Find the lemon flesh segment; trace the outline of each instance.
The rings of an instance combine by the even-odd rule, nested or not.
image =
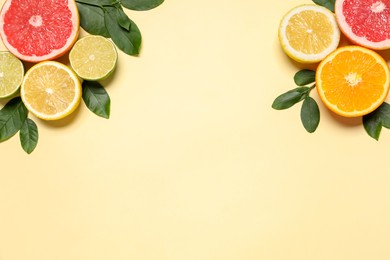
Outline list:
[[[81,100],[81,84],[76,74],[69,68],[63,64],[53,61],[46,61],[37,64],[30,68],[27,72],[22,83],[21,90],[21,97],[25,105],[29,111],[39,118],[46,120],[55,120],[63,118],[73,112],[78,106]]]
[[[283,18],[279,27],[279,39],[283,49],[289,57],[299,62],[306,63],[312,63],[319,62],[338,47],[340,40],[340,32],[334,14],[327,9],[317,5],[301,5],[289,11]]]
[[[71,50],[69,54],[69,58],[70,64],[72,68],[80,78],[87,80],[93,81],[100,80],[107,78],[115,69],[117,61],[117,52],[114,44],[108,39],[104,37],[96,35],[90,35],[82,38],[78,40]]]
[[[23,79],[24,73],[24,67],[22,62],[16,57],[8,51],[1,51],[0,54],[0,98],[6,98],[11,96],[16,93],[19,89]]]

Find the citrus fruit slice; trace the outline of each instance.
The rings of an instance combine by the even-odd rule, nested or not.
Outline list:
[[[6,98],[11,96],[18,91],[22,82],[24,74],[24,67],[22,62],[12,54],[6,51],[1,51],[0,54],[0,98]]]
[[[347,117],[353,117],[362,116],[373,111],[383,103],[388,94],[390,81],[390,76],[389,67],[385,60],[378,54],[374,51],[364,47],[356,46],[347,46],[339,48],[329,55],[319,64],[316,74],[316,88],[321,99],[328,108],[339,115]]]
[[[340,32],[334,14],[326,8],[316,5],[300,5],[289,11],[282,19],[279,26],[279,40],[284,51],[290,58],[302,63],[314,63],[319,62],[338,47],[340,40]]]
[[[335,3],[335,12],[337,21],[342,32],[352,43],[369,48],[377,50],[386,49],[390,48],[390,0],[337,0]]]
[[[81,84],[77,76],[70,68],[63,64],[55,61],[43,61],[31,67],[26,73],[23,80],[20,91],[22,100],[29,111],[39,118],[47,120],[55,120],[63,118],[73,112],[79,104],[81,99]]]
[[[0,35],[6,48],[17,57],[24,61],[35,62],[54,59],[66,53],[72,46],[77,39],[79,32],[79,18],[77,6],[74,0],[11,0],[7,0],[2,7],[0,14]]]
[[[109,40],[104,37],[96,35],[90,35],[82,38],[78,40],[72,48],[69,54],[69,58],[70,64],[73,69],[80,78],[93,81],[100,80],[108,77],[114,70],[116,66],[117,60],[117,52],[114,44]]]

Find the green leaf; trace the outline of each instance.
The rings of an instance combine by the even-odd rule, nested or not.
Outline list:
[[[25,152],[29,154],[33,152],[37,145],[38,141],[38,130],[37,126],[34,121],[28,118],[27,117],[21,128],[19,133],[21,145]]]
[[[303,102],[301,109],[301,121],[304,127],[307,131],[307,132],[312,133],[316,130],[319,124],[320,120],[320,113],[319,108],[315,100],[309,96],[307,96]]]
[[[381,132],[382,126],[381,120],[377,115],[373,115],[369,114],[370,115],[363,116],[363,125],[365,130],[368,135],[376,140],[379,140],[379,137]]]
[[[376,140],[379,140],[379,137],[381,132],[382,126],[388,128],[390,128],[390,105],[385,102],[374,111],[364,116],[363,117],[363,125],[368,135]]]
[[[134,22],[129,19],[131,24],[129,31],[123,28],[118,23],[118,10],[114,7],[107,7],[104,13],[104,19],[106,27],[111,38],[117,47],[127,54],[131,55],[135,55],[139,54],[142,39],[141,34],[137,26]]]
[[[335,2],[337,0],[313,0],[313,2],[328,9],[333,12],[334,12]]]
[[[77,5],[80,17],[80,26],[86,31],[91,34],[96,35],[100,35],[104,37],[108,37],[110,36],[106,28],[104,20],[104,12],[102,8],[97,6],[90,5],[77,2]]]
[[[373,112],[380,115],[379,116],[381,120],[382,126],[386,128],[390,128],[390,106],[388,103],[384,102]]]
[[[301,101],[307,96],[311,88],[307,87],[298,87],[278,96],[274,101],[271,107],[277,110],[281,110],[289,108]]]
[[[133,10],[140,11],[149,10],[155,8],[160,5],[165,1],[163,0],[121,0],[121,4],[126,8]]]
[[[9,101],[0,111],[0,143],[12,137],[19,131],[27,117],[28,111],[24,105],[20,97],[16,97]]]
[[[296,85],[300,86],[304,86],[309,84],[315,82],[315,71],[311,70],[304,69],[297,72],[294,76],[294,81]]]
[[[110,98],[108,94],[104,88],[99,82],[95,81],[84,81],[82,85],[82,97],[86,105],[89,109],[91,111],[97,115],[104,118],[109,118],[110,114]]]
[[[124,11],[120,4],[116,5],[117,15],[116,14],[118,24],[123,28],[128,31],[130,31],[131,27],[131,21],[125,12]]]

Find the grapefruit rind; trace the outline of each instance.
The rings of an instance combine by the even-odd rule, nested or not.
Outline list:
[[[379,54],[372,50],[364,47],[350,45],[352,46],[348,46],[340,47],[333,52],[329,55],[318,65],[315,79],[317,92],[320,98],[328,109],[341,116],[346,117],[356,117],[363,116],[372,112],[380,106],[385,100],[388,95],[389,90],[390,86],[390,70],[388,65],[386,61]],[[346,51],[360,51],[368,54],[375,58],[376,62],[380,64],[383,68],[386,75],[386,80],[383,86],[384,90],[379,98],[369,107],[363,110],[346,111],[342,110],[338,104],[334,104],[328,101],[326,94],[322,88],[322,81],[321,76],[323,68],[327,63],[331,63],[334,58],[341,53]]]
[[[36,63],[43,61],[56,59],[60,57],[69,51],[78,38],[80,29],[80,19],[77,6],[75,0],[68,0],[68,7],[71,12],[72,16],[71,18],[72,22],[72,32],[65,44],[61,48],[52,50],[51,52],[45,55],[40,56],[32,55],[30,56],[24,55],[10,42],[9,37],[4,31],[4,25],[5,23],[4,18],[6,14],[12,3],[12,0],[7,0],[4,4],[0,11],[0,36],[2,40],[4,45],[7,49],[9,51],[21,60],[29,62]]]
[[[340,29],[342,32],[351,43],[371,49],[376,50],[385,50],[390,48],[390,39],[387,39],[383,41],[377,42],[370,41],[364,36],[359,36],[357,35],[353,32],[351,27],[349,26],[343,13],[343,5],[345,0],[336,0],[335,5],[335,10],[336,20]],[[384,22],[388,24],[388,21],[387,20]],[[376,30],[380,30],[380,28],[376,28]]]
[[[279,25],[278,37],[283,50],[290,58],[298,62],[303,63],[316,63],[322,60],[333,51],[337,48],[340,42],[340,31],[335,17],[333,13],[326,8],[318,5],[310,4],[304,4],[296,7],[287,12],[282,19]],[[311,10],[323,14],[327,17],[329,22],[332,27],[333,31],[333,36],[331,42],[327,48],[323,52],[316,54],[306,54],[295,49],[291,47],[288,40],[286,36],[286,30],[289,20],[295,15],[301,12],[307,10]]]
[[[58,120],[63,118],[69,115],[76,110],[79,105],[81,101],[82,93],[82,89],[81,84],[77,75],[67,66],[59,62],[55,61],[43,61],[32,66],[26,73],[23,80],[20,90],[20,95],[24,104],[29,111],[37,117],[44,120]],[[34,108],[34,107],[30,102],[26,94],[29,91],[25,89],[30,76],[35,73],[33,72],[43,66],[49,66],[47,65],[56,67],[59,69],[63,70],[67,73],[74,83],[75,91],[75,95],[71,103],[69,103],[66,109],[55,114],[46,114],[41,112]],[[39,95],[39,93],[34,93],[35,96]],[[41,91],[47,91],[46,89]]]

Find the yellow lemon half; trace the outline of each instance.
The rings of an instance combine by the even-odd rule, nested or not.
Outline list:
[[[282,19],[279,26],[279,40],[283,50],[289,57],[296,61],[303,63],[315,63],[324,59],[324,58],[338,47],[340,40],[340,31],[334,14],[327,9],[318,5],[300,5],[289,11]]]
[[[81,84],[77,76],[70,68],[63,64],[55,61],[44,61],[33,66],[27,71],[21,86],[21,96],[22,100],[29,111],[39,118],[46,120],[55,120],[63,118],[73,112],[78,106],[82,98]]]

